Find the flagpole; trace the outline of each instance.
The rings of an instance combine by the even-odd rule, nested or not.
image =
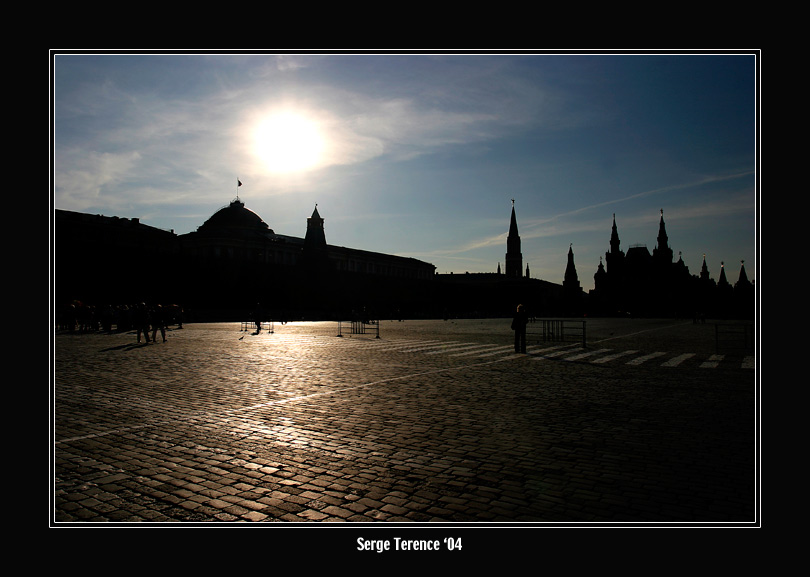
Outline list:
[[[239,196],[238,191],[239,193],[239,188],[242,184],[238,177],[237,180],[237,185],[236,196],[236,200],[239,201]]]

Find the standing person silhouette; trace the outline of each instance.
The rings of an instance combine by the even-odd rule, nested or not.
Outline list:
[[[157,342],[156,340],[157,332],[160,331],[162,337],[162,341],[166,343],[166,313],[159,303],[152,308],[152,343]]]
[[[512,323],[511,327],[514,332],[514,348],[516,353],[526,353],[526,328],[528,321],[528,315],[523,305],[519,304],[517,307]]]
[[[254,320],[256,328],[256,333],[254,334],[259,334],[261,331],[261,326],[264,319],[265,314],[260,303],[258,303],[254,312]]]
[[[151,320],[148,308],[146,307],[145,303],[139,303],[135,308],[133,318],[134,323],[137,334],[137,342],[141,343],[141,333],[145,339],[146,343],[150,343],[149,336],[149,332]]]

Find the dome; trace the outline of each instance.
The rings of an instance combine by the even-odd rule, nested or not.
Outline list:
[[[216,232],[224,230],[231,230],[252,231],[264,233],[274,233],[263,220],[256,213],[245,207],[244,203],[237,198],[231,202],[228,206],[222,208],[215,213],[198,228],[198,232]]]

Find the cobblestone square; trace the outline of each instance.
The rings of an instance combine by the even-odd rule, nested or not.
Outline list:
[[[757,522],[757,372],[753,357],[716,354],[713,327],[680,320],[589,320],[588,345],[530,342],[528,354],[513,354],[509,320],[485,320],[380,322],[380,336],[342,334],[334,322],[278,324],[258,334],[242,330],[239,323],[190,323],[168,332],[166,343],[137,343],[134,333],[55,334],[53,357],[53,524],[124,523],[309,523],[501,525],[721,523],[749,526]]]

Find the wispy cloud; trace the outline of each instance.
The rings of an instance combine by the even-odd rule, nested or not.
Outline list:
[[[753,197],[742,184],[752,171],[690,179],[682,175],[719,174],[729,166],[752,166],[750,83],[754,73],[738,60],[668,59],[662,67],[655,58],[395,56],[276,54],[189,56],[89,56],[62,58],[55,65],[54,203],[57,208],[129,216],[156,215],[155,226],[188,231],[230,198],[238,175],[249,205],[273,224],[290,222],[294,231],[313,202],[323,202],[335,239],[358,248],[394,247],[394,252],[417,251],[444,270],[457,263],[489,270],[504,250],[509,218],[493,217],[492,198],[520,197],[519,224],[528,260],[578,244],[584,260],[598,262],[598,251],[584,255],[586,243],[599,244],[612,211],[620,214],[622,231],[637,225],[639,236],[646,235],[652,205],[660,203],[668,221],[688,226],[696,240],[704,233],[692,224],[701,219],[750,214]],[[315,119],[330,145],[320,166],[308,172],[280,175],[269,173],[256,151],[252,132],[263,116],[288,105]],[[353,215],[362,226],[338,224]],[[732,225],[748,227],[738,216]]]
[[[71,149],[62,151],[56,162],[55,184],[58,190],[62,191],[59,200],[60,207],[69,210],[80,210],[88,206],[97,204],[101,201],[110,202],[114,208],[117,203],[115,196],[102,198],[102,191],[115,186],[124,181],[141,160],[141,156],[138,152],[130,151],[118,154]]]
[[[617,205],[653,195],[668,193],[673,191],[698,188],[707,184],[734,180],[753,175],[749,171],[734,174],[709,176],[696,181],[671,185],[580,207],[541,219],[534,219],[523,216],[519,217],[519,232],[522,240],[555,237],[562,234],[569,236],[591,232],[602,233],[605,229],[605,216],[600,214],[597,219],[572,218],[612,205]],[[753,209],[754,198],[752,193],[738,194],[722,200],[695,201],[684,207],[679,206],[667,211],[666,216],[667,221],[695,221],[699,219],[712,219],[719,216],[726,217],[737,213],[750,214]],[[507,232],[505,229],[502,233],[474,238],[460,245],[432,252],[436,256],[449,257],[497,246],[505,246]],[[627,227],[648,225],[649,215],[630,214],[622,217],[622,226]]]
[[[726,175],[719,175],[709,176],[693,182],[675,184],[655,189],[648,190],[631,195],[581,207],[555,215],[546,219],[526,222],[526,228],[531,229],[537,227],[546,225],[557,220],[577,215],[607,206],[624,203],[658,194],[663,194],[679,190],[694,189],[698,188],[707,184],[739,179],[750,176],[754,173],[751,171],[744,172]],[[694,213],[700,213],[703,209],[699,209]]]

